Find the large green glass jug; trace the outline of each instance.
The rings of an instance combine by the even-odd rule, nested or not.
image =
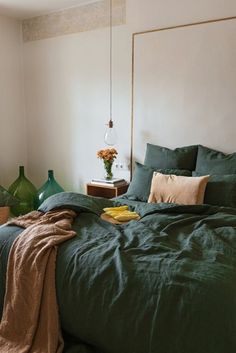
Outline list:
[[[19,177],[15,180],[17,181],[13,182],[9,188],[9,192],[19,200],[19,203],[16,205],[11,207],[11,211],[13,215],[17,216],[25,214],[35,209],[37,205],[37,190],[33,184],[25,177],[24,170],[24,166],[20,166],[19,169]]]
[[[53,195],[64,191],[64,190],[58,183],[55,179],[53,170],[48,170],[48,179],[42,186],[38,191],[37,194],[38,202],[38,206],[40,206],[48,197]]]

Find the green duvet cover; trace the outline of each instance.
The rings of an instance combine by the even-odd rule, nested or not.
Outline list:
[[[129,201],[121,198],[114,201],[86,196],[73,193],[61,193],[50,198],[41,206],[41,210],[46,211],[59,207],[76,209],[78,213],[74,226],[78,236],[60,245],[58,253],[56,275],[57,292],[61,323],[65,341],[65,353],[236,353],[236,209],[205,206],[181,206],[170,204],[150,204]],[[1,317],[5,286],[5,276],[8,253],[12,243],[23,229],[17,227],[7,226],[0,228],[0,315]],[[103,207],[125,203],[140,214],[141,219],[124,225],[113,225],[100,219]]]

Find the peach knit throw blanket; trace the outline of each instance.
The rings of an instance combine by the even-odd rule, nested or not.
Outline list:
[[[72,223],[77,214],[71,210],[55,210],[45,213],[34,211],[24,216],[15,219],[7,224],[20,226],[26,229],[17,237],[12,246],[9,254],[6,283],[6,291],[4,301],[4,306],[2,320],[0,324],[0,353],[60,353],[63,349],[63,341],[60,328],[57,302],[56,298],[55,275],[55,266],[57,250],[57,246],[61,243],[73,237],[76,233],[71,229]]]

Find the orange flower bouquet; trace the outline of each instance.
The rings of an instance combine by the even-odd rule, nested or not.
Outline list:
[[[113,148],[109,149],[110,148],[106,149],[100,150],[97,152],[97,157],[103,160],[105,170],[106,174],[105,177],[107,180],[111,180],[113,176],[112,170],[112,166],[114,161],[117,157],[118,152]]]

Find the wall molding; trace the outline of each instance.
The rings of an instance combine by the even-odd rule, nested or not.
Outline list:
[[[75,33],[82,32],[104,28],[110,26],[109,17],[109,0],[103,0],[67,9],[36,17],[24,20],[22,21],[23,41],[28,42],[61,36]],[[126,0],[113,0],[113,26],[121,25],[126,23]]]
[[[131,141],[130,160],[131,179],[132,181],[134,162],[135,158],[134,157],[134,145],[135,115],[135,71],[136,67],[135,63],[136,55],[136,39],[143,36],[157,32],[170,31],[187,28],[196,27],[204,25],[214,24],[223,22],[236,21],[236,16],[232,16],[230,17],[225,17],[216,19],[212,19],[203,21],[189,23],[171,26],[167,27],[163,27],[146,30],[147,31],[136,32],[132,34],[132,78],[131,107],[131,138],[130,136]],[[148,129],[144,132],[147,134]],[[211,148],[219,148],[214,146]],[[219,149],[223,149],[222,145]],[[231,131],[235,131],[232,128]],[[162,134],[159,132],[160,136]]]

